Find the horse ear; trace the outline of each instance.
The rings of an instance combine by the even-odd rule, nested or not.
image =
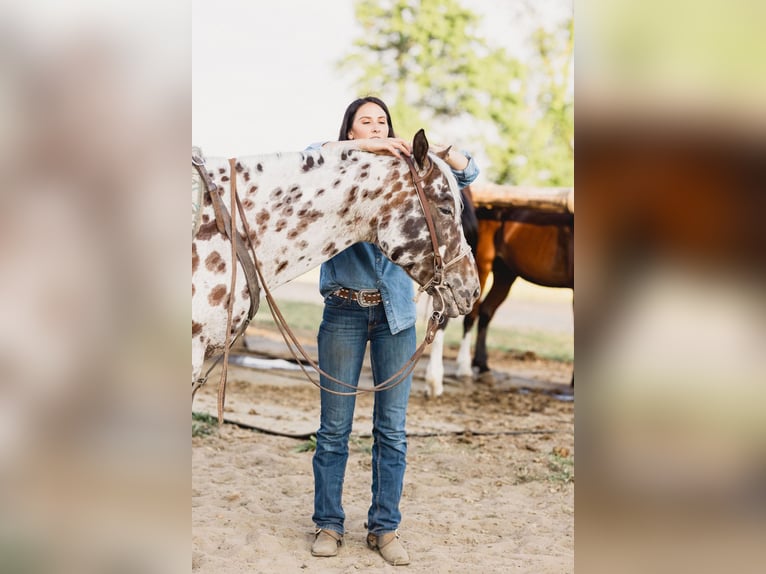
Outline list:
[[[413,156],[417,164],[421,168],[425,168],[428,164],[427,155],[428,157],[429,144],[422,128],[415,134],[412,147],[413,151]]]
[[[438,149],[432,150],[437,156],[446,162],[450,152],[452,145],[450,145],[445,148]]]

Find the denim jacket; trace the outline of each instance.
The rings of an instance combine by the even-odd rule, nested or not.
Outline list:
[[[349,247],[321,265],[319,287],[322,297],[327,297],[336,290],[343,287],[355,290],[370,289],[379,290],[391,333],[395,334],[416,325],[416,310],[413,281],[402,268],[390,261],[376,245],[363,241]],[[479,176],[479,170],[470,154],[463,152],[470,161],[464,170],[452,170],[460,189],[468,186]],[[322,143],[311,144],[308,149],[319,149]]]

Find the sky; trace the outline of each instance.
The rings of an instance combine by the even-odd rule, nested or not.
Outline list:
[[[352,0],[281,0],[277,3],[258,0],[192,0],[192,140],[208,156],[246,155],[301,150],[312,142],[335,139],[346,105],[360,95],[352,88],[350,76],[340,76],[334,64],[348,52],[357,33]],[[571,0],[469,0],[465,5],[484,17],[487,34],[516,53],[523,49],[522,41],[531,20],[519,7],[532,5],[539,18],[548,21],[571,10]]]

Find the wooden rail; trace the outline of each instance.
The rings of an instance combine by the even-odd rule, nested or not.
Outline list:
[[[476,208],[493,209],[497,208],[501,209],[520,208],[531,209],[549,213],[574,214],[574,187],[553,188],[499,185],[490,183],[469,186]]]

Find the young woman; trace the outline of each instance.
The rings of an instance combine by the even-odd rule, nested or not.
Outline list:
[[[319,286],[325,305],[318,336],[319,367],[340,381],[357,386],[368,342],[374,384],[380,384],[399,371],[416,350],[415,311],[413,280],[399,267],[386,258],[377,247],[369,243],[359,243],[348,248],[321,265]],[[401,519],[399,507],[406,464],[407,441],[405,433],[406,414],[412,379],[411,374],[399,384],[382,392],[375,393],[373,416],[372,479],[372,499],[367,518],[367,543],[370,548],[377,549],[386,561],[395,565],[409,564],[409,557],[399,538],[398,529]],[[313,465],[315,488],[313,520],[317,528],[311,551],[314,556],[336,556],[343,539],[345,515],[342,505],[342,492],[355,404],[355,396],[341,396],[322,390],[321,395],[321,414]],[[410,155],[410,145],[395,135],[389,111],[385,103],[374,96],[356,99],[347,108],[341,125],[338,142],[326,142],[324,146],[341,145],[381,154]],[[477,179],[478,170],[470,155],[451,150],[447,159],[461,189]],[[321,386],[341,392],[350,390],[320,375]]]

